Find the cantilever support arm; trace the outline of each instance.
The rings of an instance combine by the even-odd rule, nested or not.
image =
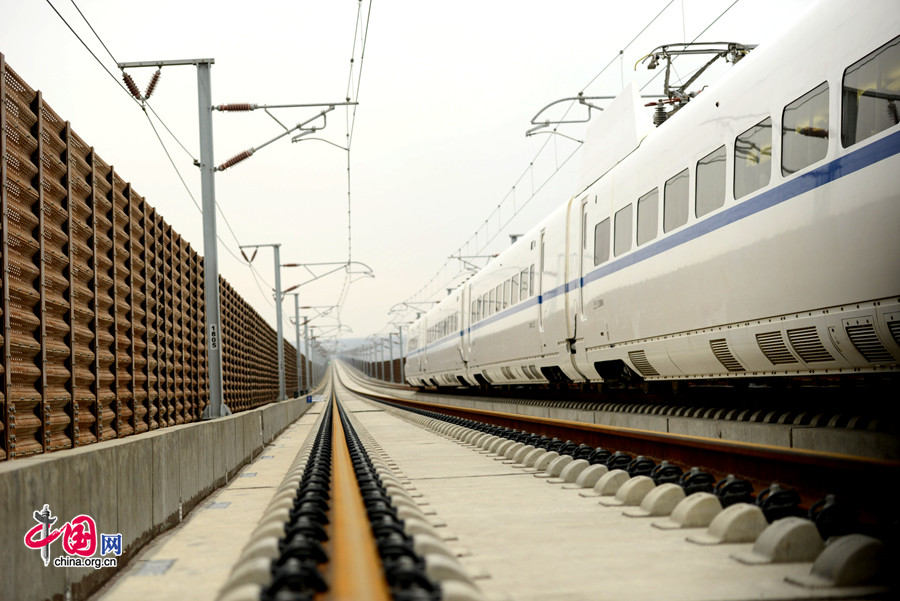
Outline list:
[[[281,267],[303,267],[312,277],[298,284],[286,289],[283,293],[286,293],[329,275],[342,270],[349,270],[351,265],[360,265],[367,271],[361,272],[368,277],[374,277],[374,273],[371,267],[359,261],[344,261],[340,262],[325,262],[303,263],[290,263],[282,264]],[[312,267],[324,267],[327,266],[334,266],[333,268],[321,273],[317,273]]]

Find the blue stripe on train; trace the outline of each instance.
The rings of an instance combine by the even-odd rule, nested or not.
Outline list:
[[[566,283],[478,322],[468,328],[469,332],[483,327],[562,294],[648,259],[750,216],[754,215],[814,189],[900,153],[900,131],[883,138],[731,207],[633,252],[626,256],[608,263],[575,280]],[[408,357],[438,346],[446,340],[442,339],[411,352]],[[460,330],[459,335],[463,335],[466,330]]]

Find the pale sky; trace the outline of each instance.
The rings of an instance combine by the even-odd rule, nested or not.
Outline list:
[[[389,316],[388,309],[418,292],[479,228],[527,169],[514,194],[518,208],[578,145],[561,137],[552,137],[529,171],[529,164],[549,136],[524,137],[533,113],[552,100],[576,95],[670,0],[647,0],[643,2],[489,0],[442,3],[419,0],[373,0],[351,154],[352,258],[371,266],[376,276],[352,283],[341,311],[347,338],[387,332],[389,319],[409,320],[413,314]],[[213,104],[243,102],[270,104],[341,102],[346,94],[358,7],[364,24],[371,0],[257,1],[252,2],[75,0],[118,61],[212,57]],[[139,107],[112,81],[44,0],[0,0],[0,49],[9,64],[109,163],[201,254],[203,246],[201,216],[180,183]],[[241,244],[281,243],[282,263],[345,261],[347,256],[347,201],[346,152],[318,141],[291,144],[289,136],[216,177],[217,200]],[[658,45],[692,38],[732,4],[732,0],[674,0],[659,19],[584,92],[588,95],[615,95],[628,81],[647,82],[655,73],[633,63]],[[502,231],[497,227],[512,215],[512,197],[462,254],[491,254],[509,245],[508,233],[523,233],[574,193],[580,162],[578,153]],[[740,0],[699,40],[759,43],[793,21],[809,4],[808,0]],[[196,76],[193,67],[166,67],[150,103],[194,156],[198,156]],[[216,164],[249,147],[259,145],[282,130],[260,110],[252,113],[213,113]],[[248,267],[219,245],[220,273],[274,326],[272,250],[261,249],[253,263],[263,278],[261,293]],[[302,305],[331,305],[338,301],[344,279],[337,273],[300,288]],[[116,76],[118,70],[68,0],[50,0]],[[199,174],[189,156],[163,136],[198,203],[200,199]],[[415,299],[440,299],[461,265],[453,260]],[[345,111],[335,110],[318,136],[346,145]],[[311,108],[274,111],[290,126],[315,114]],[[293,340],[293,297],[284,302],[286,337]],[[282,270],[284,288],[309,278],[295,269]],[[220,218],[219,237],[236,254],[236,241]],[[581,139],[585,126],[569,125],[559,131]],[[143,89],[153,70],[131,72]],[[661,92],[661,77],[644,92]],[[360,64],[357,40],[355,83]]]

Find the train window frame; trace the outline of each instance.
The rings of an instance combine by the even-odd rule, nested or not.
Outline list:
[[[511,305],[516,305],[519,301],[519,274],[517,273],[511,277],[511,300]]]
[[[520,300],[524,300],[528,297],[529,277],[528,268],[521,270],[520,275]]]
[[[829,142],[830,126],[829,87],[828,82],[824,81],[815,87],[786,105],[782,111],[781,160],[781,172],[784,177],[790,176],[827,157]],[[814,122],[815,118],[820,118],[822,106],[817,105],[813,106],[809,103],[824,99],[824,122]],[[785,162],[799,158],[798,164],[788,167]],[[808,125],[801,127],[799,122],[808,117]],[[811,114],[803,111],[812,107]],[[824,140],[824,145],[818,142]],[[815,152],[809,152],[815,147]]]
[[[511,291],[511,281],[512,280],[508,279],[503,282],[503,295],[502,308],[504,309],[508,307],[510,303]]]
[[[499,283],[495,288],[495,312],[498,312],[502,310],[502,304],[503,284]]]
[[[723,144],[697,161],[695,168],[695,216],[699,218],[724,206],[727,193],[727,160],[728,154],[726,146]],[[710,180],[716,182],[715,195],[707,192],[711,187],[703,185]],[[718,162],[717,154],[721,154],[721,171],[716,167],[709,167]],[[707,199],[713,201],[707,203]],[[701,207],[701,199],[704,203]]]
[[[733,193],[736,201],[768,186],[772,180],[772,137],[773,121],[771,116],[767,116],[735,137],[733,154],[734,170]],[[768,145],[760,143],[756,138],[757,134],[768,130]],[[759,168],[748,168],[747,164],[752,163],[753,151],[754,147],[758,149],[756,163]],[[740,144],[748,145],[749,151],[746,157],[738,157]],[[767,169],[762,169],[763,164],[767,165]],[[746,179],[747,185],[742,184]],[[765,178],[760,176],[765,173]]]
[[[616,211],[614,217],[613,248],[613,255],[617,257],[630,251],[633,245],[634,217],[634,210],[633,203],[629,203]]]
[[[531,264],[529,268],[529,277],[528,275],[529,283],[529,297],[534,296],[534,285],[535,279],[534,277],[535,265]]]
[[[610,258],[611,233],[611,221],[609,217],[595,224],[594,233],[594,266],[597,266],[608,261]],[[605,240],[605,244],[601,243]],[[604,235],[600,236],[601,232]]]
[[[889,41],[870,52],[844,69],[841,82],[841,143],[843,148],[849,148],[897,125],[900,119],[896,105],[894,111],[895,123],[881,127],[881,124],[874,124],[878,129],[870,129],[863,136],[859,138],[859,123],[860,119],[859,100],[862,96],[876,101],[883,100],[895,103],[899,100],[890,100],[892,91],[889,87],[885,93],[879,87],[874,90],[854,87],[848,89],[848,76],[854,76],[893,48],[893,53],[900,53],[900,34]],[[877,71],[877,82],[880,83],[892,66],[896,67],[900,66],[900,54],[897,62],[892,64],[888,61],[875,63],[876,69],[883,66],[888,67]],[[855,104],[856,111],[851,114],[851,102],[847,102],[855,96]],[[878,111],[868,111],[874,116]],[[853,129],[849,131],[851,124]]]
[[[637,199],[637,224],[636,241],[638,247],[658,237],[659,223],[659,188],[655,187]]]
[[[488,307],[489,305],[488,314],[489,316],[495,314],[494,308],[495,294],[495,290],[492,288],[488,293]]]
[[[666,180],[664,187],[663,210],[663,232],[667,233],[680,227],[688,222],[690,211],[690,168],[685,168]],[[682,188],[680,181],[683,177],[685,182]],[[675,188],[676,184],[679,188]]]

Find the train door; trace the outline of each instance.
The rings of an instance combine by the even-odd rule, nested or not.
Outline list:
[[[457,306],[457,318],[455,321],[455,329],[454,334],[460,360],[464,369],[468,358],[466,344],[466,333],[468,320],[466,316],[468,313],[467,307],[470,295],[469,296],[470,285],[467,284],[460,289],[460,294]]]
[[[426,318],[422,320],[422,337],[423,343],[422,345],[423,349],[420,354],[421,360],[421,370],[423,374],[428,372],[428,347],[431,341],[428,335],[429,330],[428,319]]]
[[[538,295],[538,328],[539,334],[543,342],[545,311],[545,304],[543,300],[545,281],[544,271],[545,255],[545,231],[541,230],[539,238],[538,261],[537,277],[538,281],[537,291]]]
[[[586,256],[588,251],[587,218],[587,197],[581,200],[580,223],[580,248],[578,252],[578,261],[579,265],[578,272],[577,315],[575,329],[576,327],[576,334],[583,337],[583,333],[578,332],[578,323],[585,320],[584,299],[584,284],[585,268],[587,263]]]
[[[581,281],[583,269],[584,224],[588,197],[586,196],[576,204],[574,200],[570,201],[567,211],[566,236],[566,264],[565,271],[566,297],[565,302],[566,338],[571,341],[582,338],[583,334],[578,327],[583,315],[583,301]]]

